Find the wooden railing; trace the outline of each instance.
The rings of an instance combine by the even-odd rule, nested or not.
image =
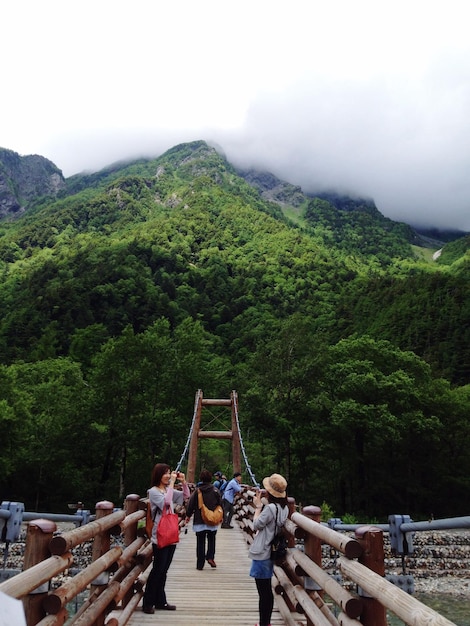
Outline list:
[[[67,626],[121,626],[127,622],[141,600],[152,560],[152,547],[140,526],[146,515],[147,501],[132,493],[126,498],[123,510],[115,510],[112,502],[104,501],[97,503],[95,520],[66,532],[58,533],[55,521],[47,519],[32,519],[28,523],[23,571],[0,584],[0,591],[23,601],[27,626],[62,626],[68,618],[67,604],[87,589],[87,596]],[[356,529],[353,536],[335,530],[321,523],[321,508],[310,505],[298,511],[293,499],[289,499],[290,514],[284,529],[290,545],[284,565],[274,567],[273,586],[277,595],[277,606],[286,624],[294,624],[293,612],[306,615],[307,626],[387,626],[386,611],[392,612],[406,624],[412,626],[452,626],[453,623],[390,582],[385,577],[383,529],[375,526],[362,526]],[[253,491],[245,486],[235,502],[235,518],[245,533],[248,545],[253,539]],[[91,563],[72,577],[67,575],[74,564],[75,553],[92,541]],[[326,545],[338,556],[336,563],[343,579],[339,581],[322,567],[323,549]],[[118,619],[108,615],[118,606],[122,609]],[[184,527],[185,509],[180,508],[180,525]]]
[[[277,605],[288,625],[290,616],[289,611],[306,614],[308,625],[323,626],[351,626],[359,624],[366,626],[387,626],[387,610],[393,613],[406,624],[412,626],[455,626],[452,622],[401,589],[385,578],[385,566],[383,532],[381,528],[365,525],[356,529],[354,538],[339,532],[321,523],[321,508],[314,506],[304,507],[301,512],[296,510],[295,501],[289,500],[290,513],[284,531],[288,538],[290,547],[285,561],[282,566],[275,566],[273,584],[277,596]],[[246,533],[247,543],[251,543],[254,535],[253,522],[254,509],[252,503],[254,492],[246,487],[237,500],[235,506],[235,517]],[[339,582],[322,568],[322,547],[325,543],[338,554],[337,564],[343,578],[351,584],[346,585]]]
[[[58,534],[56,522],[45,519],[32,520],[28,523],[24,558],[23,571],[0,584],[0,591],[14,598],[22,600],[27,626],[62,626],[68,618],[67,604],[88,588],[88,596],[68,624],[75,626],[104,626],[107,614],[120,604],[123,609],[120,621],[110,617],[105,626],[118,626],[118,622],[125,624],[141,599],[148,575],[147,569],[152,562],[152,546],[139,527],[139,521],[145,519],[147,502],[134,493],[126,498],[123,510],[115,511],[112,502],[103,501],[96,504],[96,516],[94,520],[80,527]],[[74,551],[92,541],[91,563],[72,578],[66,577],[56,588],[52,588],[52,582],[60,575],[66,573],[74,564]],[[184,526],[185,510],[180,508],[180,526]],[[114,545],[110,545],[113,536],[120,540]]]

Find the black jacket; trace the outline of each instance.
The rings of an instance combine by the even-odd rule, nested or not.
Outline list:
[[[186,511],[186,515],[189,519],[194,514],[193,524],[203,524],[205,523],[202,518],[198,504],[198,490],[200,489],[202,494],[204,503],[209,509],[214,510],[217,505],[222,505],[222,498],[220,492],[216,489],[212,483],[203,483],[198,485],[194,492],[191,494]]]

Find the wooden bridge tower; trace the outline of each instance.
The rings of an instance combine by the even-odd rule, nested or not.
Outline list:
[[[229,399],[208,399],[203,397],[202,390],[198,390],[196,394],[193,424],[189,447],[187,477],[188,482],[195,483],[198,445],[199,439],[205,438],[222,439],[232,439],[232,450],[233,472],[241,472],[241,457],[240,436],[238,424],[238,408],[237,395],[236,391],[232,391]],[[203,409],[205,418],[207,412],[209,414],[212,407],[225,407],[231,410],[231,430],[221,431],[203,430]]]

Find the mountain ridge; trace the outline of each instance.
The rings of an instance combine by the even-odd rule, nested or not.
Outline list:
[[[447,230],[430,227],[425,229],[415,227],[410,223],[400,222],[384,217],[371,198],[354,197],[334,192],[313,194],[305,193],[300,186],[292,184],[279,178],[270,172],[253,168],[236,168],[227,161],[225,155],[219,146],[211,146],[201,139],[174,146],[155,159],[143,158],[117,161],[93,173],[84,172],[65,178],[59,168],[48,159],[39,155],[30,155],[22,156],[11,150],[0,148],[0,221],[6,219],[14,219],[26,212],[40,199],[52,199],[69,195],[90,187],[96,187],[109,177],[118,176],[126,170],[151,164],[163,156],[175,154],[184,146],[188,146],[193,151],[204,146],[214,151],[225,160],[232,170],[260,193],[261,198],[280,206],[286,216],[299,223],[304,223],[302,212],[306,207],[310,199],[318,198],[327,201],[338,211],[352,212],[360,210],[369,212],[384,223],[405,224],[408,229],[407,236],[409,243],[423,247],[438,248],[468,234],[454,229]]]
[[[468,503],[470,375],[470,284],[467,277],[470,258],[462,238],[435,262],[418,255],[408,240],[410,227],[384,218],[371,201],[336,197],[305,197],[296,216],[288,195],[301,193],[267,176],[264,185],[274,187],[277,201],[265,199],[218,152],[202,141],[174,147],[156,159],[116,165],[101,173],[74,177],[56,196],[38,198],[22,216],[0,223],[0,417],[3,421],[0,488],[12,500],[21,492],[60,508],[75,492],[85,502],[126,493],[127,485],[147,485],[147,467],[156,457],[174,463],[185,444],[194,390],[203,388],[209,397],[223,397],[234,388],[241,395],[246,442],[261,474],[279,466],[299,489],[299,501],[327,502],[334,511],[366,512],[370,519],[394,510],[458,512]],[[224,454],[207,457],[214,468],[231,462]],[[77,451],[86,450],[94,480]],[[332,473],[331,459],[342,460]]]

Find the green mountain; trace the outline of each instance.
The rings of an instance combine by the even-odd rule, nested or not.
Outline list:
[[[62,189],[34,194],[20,217],[0,222],[0,423],[5,434],[0,460],[0,498],[26,500],[54,508],[69,499],[122,498],[127,488],[145,493],[151,463],[164,459],[175,465],[185,445],[195,390],[201,388],[208,397],[225,397],[233,388],[239,392],[244,444],[258,476],[275,468],[288,476],[298,500],[319,504],[326,500],[336,511],[383,516],[391,511],[456,513],[469,501],[470,433],[467,423],[469,404],[469,302],[466,245],[448,243],[436,262],[419,253],[424,242],[411,227],[385,218],[370,200],[348,198],[332,194],[313,197],[267,173],[237,170],[218,152],[202,140],[174,147],[157,159],[118,163],[94,173],[67,178]],[[222,442],[201,444],[200,465],[230,470],[230,460]],[[81,450],[92,461],[83,464]]]

